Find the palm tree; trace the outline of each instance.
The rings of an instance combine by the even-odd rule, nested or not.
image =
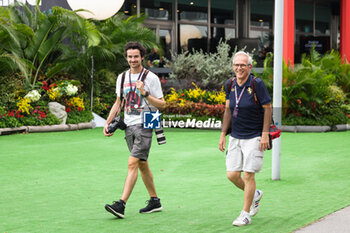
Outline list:
[[[72,11],[67,10],[60,7],[53,7],[52,12],[47,15],[41,12],[39,8],[40,0],[38,0],[36,6],[32,9],[26,5],[20,4],[16,4],[0,10],[0,52],[4,61],[7,57],[8,64],[15,65],[19,68],[25,78],[24,84],[24,88],[29,89],[33,89],[36,85],[39,75],[42,74],[49,77],[56,73],[65,69],[65,65],[69,62],[64,56],[64,51],[68,49],[62,42],[67,38],[78,35],[86,39],[88,47],[95,46],[100,43],[100,34],[93,24],[88,20],[81,18]]]
[[[66,51],[65,56],[70,59],[72,57],[78,57],[79,59],[74,60],[70,67],[70,73],[74,73],[77,77],[89,77],[91,68],[91,56],[94,56],[94,68],[97,73],[100,71],[118,73],[124,70],[128,65],[124,58],[124,53],[123,48],[128,41],[137,41],[144,45],[145,48],[150,49],[158,46],[154,32],[151,30],[142,26],[145,16],[140,17],[132,16],[126,19],[123,13],[119,13],[109,19],[104,21],[93,21],[97,29],[98,29],[101,41],[97,46],[87,46],[87,41],[79,37],[72,37],[72,42],[75,48],[81,48],[79,49]]]
[[[66,49],[64,56],[68,61],[72,61],[67,65],[69,73],[74,75],[85,87],[91,87],[89,80],[91,75],[92,65],[92,57],[93,55],[94,67],[94,87],[96,95],[100,96],[104,93],[114,93],[116,75],[126,69],[128,65],[124,57],[124,53],[123,48],[128,41],[137,41],[144,45],[145,48],[150,49],[159,46],[156,42],[156,37],[153,31],[147,28],[143,27],[145,16],[138,17],[132,16],[126,19],[123,13],[119,13],[114,16],[104,21],[93,21],[99,31],[100,43],[95,46],[87,46],[87,40],[79,36],[72,36],[71,41],[76,49]]]

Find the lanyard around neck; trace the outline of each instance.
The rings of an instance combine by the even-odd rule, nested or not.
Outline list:
[[[245,85],[241,92],[239,98],[237,98],[237,89],[235,85],[235,94],[236,104],[236,108],[237,108],[243,94],[245,89]]]
[[[238,106],[239,103],[244,92],[245,88],[245,85],[241,92],[239,98],[237,98],[237,89],[235,85],[235,94],[236,104],[234,109],[233,116],[235,118],[237,118],[239,109]]]

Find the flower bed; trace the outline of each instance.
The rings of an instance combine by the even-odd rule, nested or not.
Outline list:
[[[190,116],[197,119],[204,120],[211,118],[221,120],[224,112],[225,106],[225,94],[223,90],[219,91],[207,91],[200,88],[194,83],[192,83],[194,87],[193,89],[176,91],[173,87],[171,90],[171,93],[165,96],[165,98],[167,105],[163,113],[165,119],[168,120],[170,118],[173,120],[182,120],[186,118],[177,116],[182,115]],[[172,117],[167,117],[169,115]]]
[[[324,92],[326,94],[324,103],[316,102],[310,102],[298,98],[292,99],[288,102],[288,107],[283,107],[283,115],[282,119],[283,125],[312,125],[327,126],[331,127],[340,124],[350,123],[350,107],[343,92],[336,86],[330,86],[325,88]],[[223,88],[219,91],[207,91],[200,88],[194,83],[191,84],[195,87],[193,89],[185,90],[176,90],[172,88],[170,93],[165,96],[167,106],[163,113],[163,119],[168,120],[182,120],[186,121],[189,117],[190,119],[205,120],[209,119],[222,120],[225,108],[225,93]],[[266,82],[269,83],[268,79]]]
[[[15,91],[15,95],[4,106],[0,106],[0,128],[27,126],[52,125],[60,124],[61,122],[55,115],[51,113],[48,107],[48,103],[54,101],[63,105],[67,114],[66,124],[75,124],[83,122],[88,122],[93,119],[92,112],[85,109],[84,97],[78,96],[78,88],[79,82],[65,80],[56,82],[49,85],[47,81],[39,82],[37,83],[41,86],[27,92],[20,87]]]

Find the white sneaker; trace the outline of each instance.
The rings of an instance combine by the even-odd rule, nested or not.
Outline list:
[[[250,224],[251,224],[251,218],[249,214],[250,213],[248,213],[243,210],[242,209],[240,216],[236,219],[234,220],[232,224],[235,226],[244,226]]]
[[[255,191],[259,194],[258,195],[257,197],[254,197],[252,204],[250,208],[250,216],[255,216],[259,211],[259,203],[263,195],[263,192],[261,190],[257,190]]]

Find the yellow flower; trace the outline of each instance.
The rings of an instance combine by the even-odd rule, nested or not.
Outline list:
[[[80,107],[81,110],[85,110],[85,107],[83,99],[79,97],[73,97],[68,100],[69,105],[71,105],[73,107],[78,109],[78,111]]]
[[[34,108],[30,105],[30,101],[32,101],[28,98],[23,98],[19,97],[18,100],[17,104],[18,110],[24,113],[24,112],[28,114],[30,114],[29,111]]]
[[[215,102],[219,104],[225,104],[226,99],[226,95],[224,91],[221,91],[216,93]]]
[[[201,100],[205,96],[206,92],[205,90],[201,90],[193,81],[192,83],[195,87],[195,89],[193,89],[187,90],[187,95],[188,95],[190,99],[197,100]]]
[[[48,94],[50,99],[53,100],[57,100],[61,95],[58,88],[56,88],[52,87],[51,89],[47,91]]]
[[[165,101],[172,102],[177,102],[179,99],[179,95],[174,88],[171,88],[171,93],[167,95],[166,95],[165,99],[167,100]]]
[[[186,101],[185,99],[181,99],[179,104],[182,108],[183,106],[184,108]]]

